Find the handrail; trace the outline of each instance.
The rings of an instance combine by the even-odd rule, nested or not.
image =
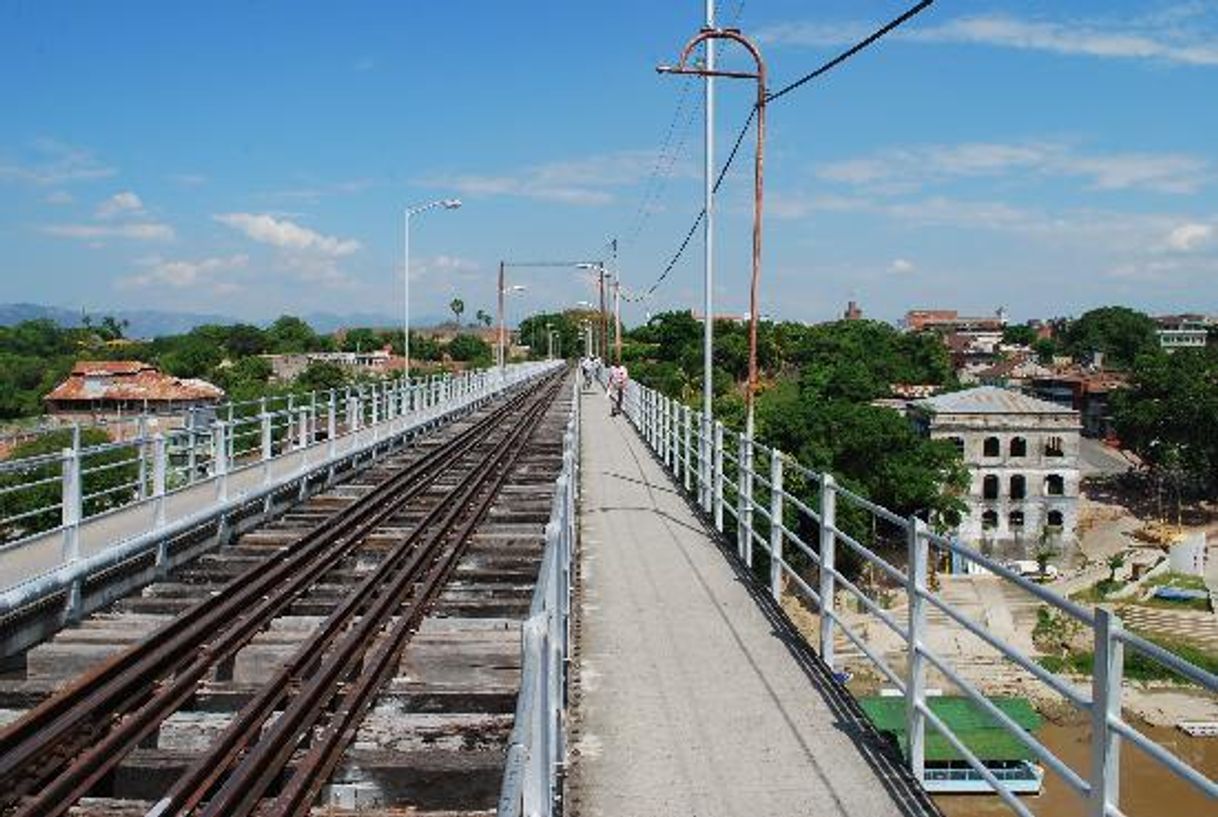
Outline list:
[[[209,522],[233,513],[256,499],[270,500],[277,492],[345,462],[354,461],[454,412],[464,411],[517,384],[563,363],[523,363],[506,369],[469,372],[425,385],[426,393],[417,392],[419,385],[373,389],[371,406],[356,393],[341,407],[336,399],[328,402],[325,420],[299,418],[293,434],[285,436],[277,450],[267,412],[261,415],[261,444],[255,457],[241,459],[231,450],[232,424],[222,419],[213,423],[203,448],[173,451],[165,434],[119,444],[64,449],[57,463],[43,463],[24,485],[7,487],[5,497],[19,493],[19,487],[51,490],[47,501],[9,515],[0,525],[53,514],[54,526],[0,545],[0,615],[30,606],[67,589],[68,621],[76,618],[82,584],[87,578]],[[82,462],[100,451],[112,456],[126,445],[132,457],[82,468]],[[99,473],[116,474],[117,484],[105,485],[90,480]],[[58,465],[59,475],[45,473]]]
[[[1204,689],[1218,694],[1218,676],[1127,630],[1114,613],[1103,608],[1088,609],[1028,579],[958,539],[930,531],[922,520],[900,515],[839,484],[830,473],[818,473],[786,454],[714,424],[709,445],[689,445],[688,408],[655,390],[631,382],[625,400],[626,411],[637,432],[693,503],[714,509],[708,518],[717,530],[736,542],[737,556],[778,600],[788,591],[804,596],[820,613],[819,631],[814,639],[822,659],[830,668],[838,667],[835,642],[841,635],[890,681],[905,700],[908,748],[905,760],[916,780],[942,780],[941,769],[927,770],[925,752],[927,724],[957,750],[968,768],[986,782],[1015,814],[1030,815],[1030,811],[1003,781],[1021,778],[988,767],[927,703],[927,672],[932,666],[996,723],[1014,737],[1080,796],[1088,817],[1106,817],[1120,813],[1119,745],[1126,741],[1142,749],[1148,759],[1211,798],[1218,799],[1218,784],[1122,719],[1121,698],[1127,647]],[[1096,661],[1089,695],[964,613],[932,587],[928,568],[935,553],[955,555],[1091,630]],[[949,623],[978,639],[1016,670],[1049,689],[1091,721],[1090,765],[1079,772],[999,709],[946,657],[928,647],[932,623],[926,615],[932,607]],[[891,612],[838,569],[837,546],[843,545],[889,580],[903,595],[909,622],[903,628]],[[866,631],[837,608],[839,589],[899,639],[907,668],[902,678],[889,665],[882,651],[868,646]],[[850,524],[837,522],[844,503],[884,526],[905,539],[906,570],[879,554],[873,541]],[[755,544],[768,556],[768,578],[754,560]],[[783,485],[784,469],[805,483],[794,487]],[[816,530],[806,544],[794,531]]]
[[[575,546],[580,452],[580,387],[577,379],[573,386],[572,406],[563,437],[563,463],[556,485],[546,532],[546,545],[528,617],[522,626],[522,674],[513,728],[509,738],[505,769],[497,811],[498,817],[549,817],[559,812],[563,772],[565,768],[567,677],[570,632],[572,561]]]

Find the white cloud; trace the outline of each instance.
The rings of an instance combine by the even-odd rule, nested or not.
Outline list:
[[[1218,66],[1218,42],[1198,6],[1176,8],[1156,15],[1117,19],[1029,19],[1003,14],[989,14],[962,16],[936,25],[914,26],[892,33],[891,38],[912,42],[939,44],[970,44],[1112,59],[1151,60],[1173,64],[1200,66]],[[769,44],[817,47],[844,45],[861,39],[873,26],[855,21],[833,23],[799,22],[769,26],[756,33],[759,39]]]
[[[27,162],[6,162],[0,159],[0,181],[22,182],[44,186],[69,184],[75,182],[96,180],[113,176],[117,173],[116,169],[97,160],[90,151],[52,139],[43,138],[34,141],[31,146],[32,155]]]
[[[512,196],[579,205],[600,205],[614,201],[614,190],[643,181],[655,166],[655,155],[652,151],[627,150],[577,159],[559,161],[530,166],[514,171],[498,174],[457,174],[424,179],[425,185],[451,190],[468,197]],[[674,169],[677,175],[687,175],[692,171],[683,167]]]
[[[1185,252],[1196,249],[1210,241],[1215,236],[1215,228],[1213,224],[1193,223],[1186,223],[1173,228],[1169,233],[1166,240],[1168,247],[1174,250]]]
[[[890,192],[911,190],[936,181],[1013,175],[1084,179],[1092,189],[1108,190],[1137,189],[1161,193],[1184,194],[1196,192],[1211,178],[1210,163],[1204,158],[1183,154],[1119,153],[1089,154],[1061,142],[1028,142],[1024,143],[981,143],[935,144],[884,150],[870,156],[858,157],[828,163],[817,169],[817,175],[825,180]]]
[[[891,263],[889,267],[890,272],[898,274],[904,274],[912,272],[916,269],[912,261],[902,258],[896,258]]]
[[[166,177],[169,181],[179,186],[188,188],[202,186],[207,182],[207,177],[201,174],[195,173],[173,173]]]
[[[353,239],[343,239],[327,236],[283,218],[278,218],[269,214],[229,213],[213,216],[215,220],[241,232],[253,240],[283,249],[331,257],[348,256],[360,249],[360,243]]]
[[[132,222],[117,224],[60,224],[43,226],[42,231],[50,235],[60,237],[91,240],[109,238],[117,238],[146,241],[172,240],[175,234],[173,229],[169,225],[153,222]]]
[[[130,191],[124,191],[115,194],[99,204],[96,210],[96,216],[101,219],[109,219],[120,215],[131,216],[142,214],[144,210],[143,204],[138,195]]]
[[[118,280],[118,286],[125,288],[137,288],[160,285],[176,288],[184,288],[205,285],[215,287],[224,285],[230,293],[237,285],[230,281],[216,280],[219,273],[229,272],[246,268],[249,260],[248,255],[238,254],[225,257],[210,257],[192,261],[186,260],[169,260],[158,257],[146,258],[139,264],[146,268],[145,272]]]

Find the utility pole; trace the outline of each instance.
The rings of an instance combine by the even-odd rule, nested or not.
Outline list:
[[[599,321],[598,332],[600,343],[600,349],[603,356],[607,357],[608,345],[608,336],[605,289],[605,270],[603,265],[599,266],[598,273],[599,301]]]
[[[620,307],[620,276],[615,269],[614,278],[614,311],[615,333],[615,361],[619,366],[622,361],[622,347],[621,330]]]

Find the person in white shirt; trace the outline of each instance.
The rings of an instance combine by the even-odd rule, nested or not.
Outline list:
[[[620,362],[611,368],[609,378],[610,397],[613,402],[611,412],[611,417],[621,413],[624,395],[628,381],[628,373],[625,365]]]

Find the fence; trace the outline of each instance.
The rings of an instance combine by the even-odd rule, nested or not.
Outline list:
[[[576,534],[580,444],[580,399],[578,382],[573,387],[572,409],[563,438],[563,466],[558,478],[549,521],[545,533],[546,544],[528,618],[522,624],[522,677],[513,730],[510,738],[498,812],[499,817],[547,817],[557,812],[565,753],[565,723],[571,592],[571,567]]]
[[[1102,608],[1087,609],[1018,574],[975,549],[931,530],[921,518],[900,516],[839,485],[831,474],[813,472],[785,454],[715,423],[705,428],[699,413],[651,389],[631,383],[625,409],[640,435],[721,533],[735,537],[739,558],[764,580],[777,600],[788,590],[810,601],[819,613],[819,653],[828,666],[841,665],[835,650],[839,634],[903,696],[907,734],[906,761],[916,780],[926,780],[926,725],[941,735],[1016,814],[1027,817],[1033,813],[927,704],[928,676],[932,668],[1014,738],[1079,796],[1080,812],[1095,817],[1121,815],[1119,753],[1126,743],[1208,797],[1218,800],[1218,784],[1131,726],[1122,716],[1122,690],[1128,650],[1211,692],[1218,692],[1218,677],[1123,627],[1119,616]],[[964,559],[997,578],[1009,589],[1023,592],[1056,616],[1091,634],[1094,668],[1089,690],[1057,675],[974,619],[934,588],[929,577],[934,564]],[[1090,719],[1090,766],[1077,771],[1006,714],[931,644],[930,613],[968,634],[997,655],[999,664],[1025,674]],[[883,627],[896,637],[899,648],[883,655],[838,599],[852,600],[869,627]],[[903,617],[879,592],[868,595],[858,575],[869,571],[905,601]],[[880,554],[893,549],[904,557],[904,568]],[[895,666],[890,659],[894,652],[905,666]]]
[[[39,497],[0,521],[0,528],[19,531],[14,540],[0,546],[0,619],[10,621],[14,612],[41,605],[49,597],[65,593],[64,615],[69,621],[82,613],[82,585],[120,564],[150,554],[159,568],[170,564],[169,541],[207,524],[218,524],[220,539],[227,520],[259,502],[268,512],[275,497],[288,493],[293,500],[332,479],[335,471],[367,459],[457,412],[468,411],[493,396],[562,363],[526,363],[493,370],[415,380],[369,384],[356,389],[282,398],[279,406],[268,401],[219,405],[214,419],[200,429],[194,422],[166,434],[141,435],[134,440],[84,447],[77,443],[59,453],[0,463],[0,498]],[[51,528],[20,535],[22,524],[49,515],[55,519]],[[1,655],[20,647],[6,631]],[[16,639],[28,643],[34,633]],[[115,474],[108,485],[102,478]]]

